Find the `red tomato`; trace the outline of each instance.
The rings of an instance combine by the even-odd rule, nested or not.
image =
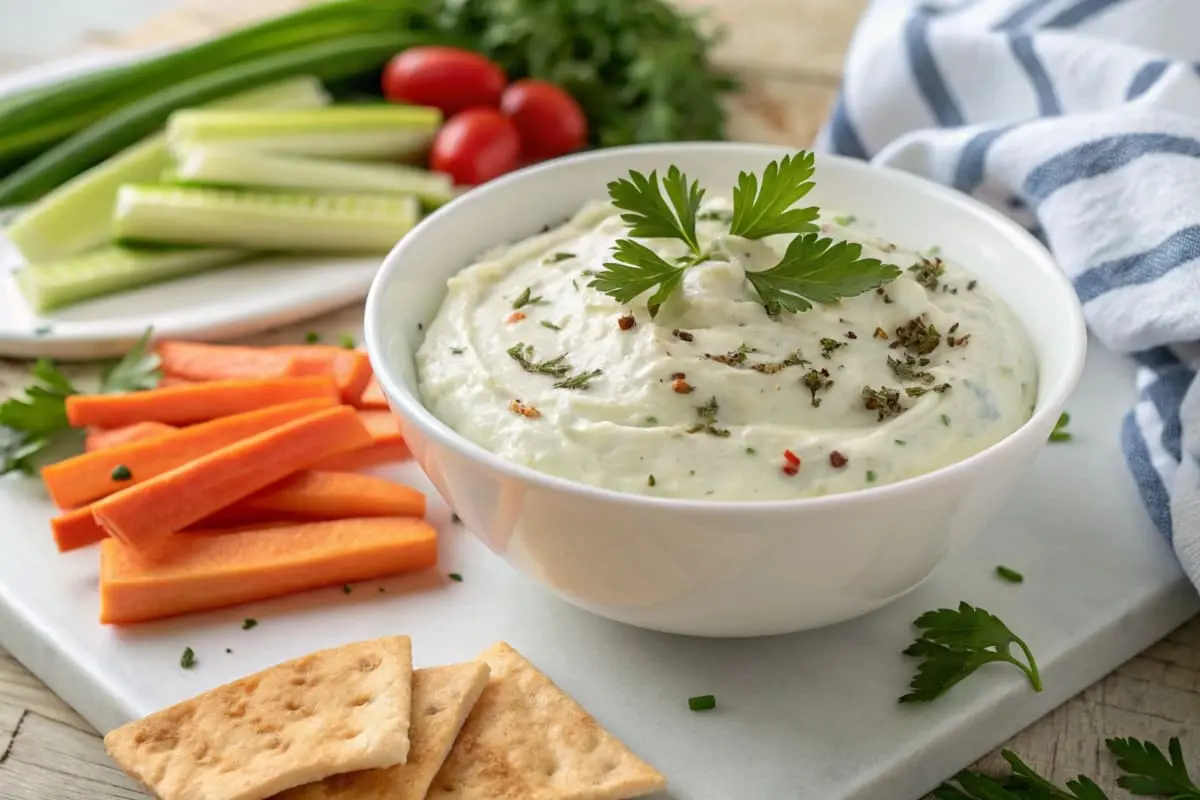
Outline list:
[[[516,127],[510,119],[492,108],[471,108],[455,115],[438,131],[433,144],[430,162],[431,169],[450,174],[458,185],[477,185],[510,171],[517,166],[520,155],[520,138]]]
[[[536,79],[522,79],[511,84],[503,93],[500,102],[501,111],[513,120],[520,134],[523,154],[538,159],[549,159],[581,149],[585,145],[587,137],[587,120],[578,103],[566,92],[554,84]]]
[[[507,80],[503,69],[478,53],[448,46],[421,46],[404,50],[390,60],[383,73],[383,93],[390,101],[437,107],[448,117],[459,111],[476,106],[497,108]]]

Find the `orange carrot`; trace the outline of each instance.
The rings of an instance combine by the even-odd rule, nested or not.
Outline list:
[[[182,425],[212,420],[216,418],[305,399],[325,398],[335,401],[341,396],[329,378],[315,377],[273,379],[212,381],[123,394],[75,395],[66,398],[66,408],[70,424],[77,427],[89,426],[117,427],[145,421],[154,421]]]
[[[437,535],[426,521],[412,517],[352,519],[236,531],[217,535],[173,535],[164,545],[164,560],[149,564],[139,559],[137,551],[112,538],[101,544],[100,590],[101,598],[100,621],[105,624],[127,624],[229,606],[330,585],[338,585],[433,567],[437,561]]]
[[[389,406],[386,398],[377,379],[373,376],[355,404],[359,409],[381,409],[386,410]]]
[[[153,439],[134,442],[78,456],[44,467],[40,474],[51,498],[59,508],[74,508],[99,499],[168,471],[188,462],[244,439],[333,406],[335,401],[327,399],[313,399],[284,404],[230,416],[173,432]],[[114,480],[113,474],[120,466],[130,473],[127,481]]]
[[[369,445],[372,438],[352,408],[340,407],[322,411],[266,431],[196,459],[96,502],[92,507],[93,515],[109,534],[150,559],[158,555],[171,535],[299,470],[305,469],[327,457]]]
[[[333,520],[342,518],[424,516],[426,501],[424,495],[416,489],[381,478],[350,473],[306,471],[285,479],[218,512],[196,525],[198,529],[268,520]],[[95,519],[90,506],[67,512],[51,520],[51,527],[58,551],[66,552],[84,547],[107,538],[108,534]]]
[[[154,438],[178,430],[173,426],[157,422],[144,422],[116,428],[90,428],[86,438],[85,451],[90,453],[128,443]]]
[[[403,438],[400,430],[398,418],[389,411],[385,410],[358,410],[358,415],[360,420],[372,436],[373,444],[378,444],[402,442]]]
[[[406,444],[402,441],[378,444],[330,457],[314,465],[314,469],[339,472],[357,472],[393,463],[408,460],[412,455]]]
[[[230,345],[219,345],[180,341],[162,341],[155,348],[161,362],[161,369],[165,375],[195,381],[205,381],[235,379],[264,379],[297,376],[295,359],[289,355],[260,348]]]
[[[163,375],[160,379],[157,388],[164,388],[169,386],[190,385],[200,382],[170,375]]]
[[[366,354],[360,351],[327,345],[295,345],[266,348],[268,352],[292,357],[296,360],[295,367],[297,375],[332,375],[341,393],[343,401],[351,404],[358,400],[372,377],[372,370]]]

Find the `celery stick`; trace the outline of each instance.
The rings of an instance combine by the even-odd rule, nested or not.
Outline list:
[[[441,112],[431,107],[394,105],[372,105],[368,106],[339,106],[310,110],[263,111],[185,110],[174,113],[168,123],[168,139],[173,150],[180,153],[189,146],[222,144],[287,154],[354,159],[403,159],[418,155],[428,149],[441,122]]]
[[[447,175],[410,166],[396,164],[349,162],[251,150],[225,145],[189,147],[181,151],[175,169],[170,171],[169,180],[196,184],[353,192],[377,192],[416,195],[428,208],[436,208],[453,198],[453,181]]]
[[[8,237],[28,261],[53,261],[83,252],[111,240],[111,218],[118,187],[123,184],[156,180],[171,163],[165,138],[158,134],[132,146],[59,187],[29,207],[7,230]],[[329,102],[329,97],[317,79],[310,76],[300,76],[289,80],[237,94],[216,102],[213,106],[225,108],[282,108],[319,106]]]
[[[249,251],[229,248],[177,248],[135,249],[109,245],[68,259],[24,265],[15,272],[15,279],[23,295],[36,313],[41,313],[97,297],[186,276],[248,258],[252,255]]]
[[[264,250],[306,251],[387,252],[420,218],[420,203],[415,197],[404,195],[324,193],[258,192],[208,188],[144,185],[124,185],[119,191],[114,222],[118,238],[129,241],[241,247]]]

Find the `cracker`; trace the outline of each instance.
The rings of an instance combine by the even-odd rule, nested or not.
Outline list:
[[[398,636],[357,643],[304,656],[215,689],[110,732],[105,738],[106,749],[115,762],[162,800],[260,800],[281,791],[347,771],[386,767],[405,761],[408,755],[411,702],[411,644],[408,637]]]
[[[464,722],[487,684],[489,669],[485,662],[476,662],[417,670],[413,674],[413,719],[410,731],[411,749],[407,763],[384,769],[360,771],[329,777],[323,781],[296,788],[277,796],[274,800],[423,800],[435,776],[445,760]]]
[[[666,787],[666,778],[638,758],[508,644],[498,643],[480,656],[491,667],[491,677],[427,796],[427,800],[618,800],[650,794]]]

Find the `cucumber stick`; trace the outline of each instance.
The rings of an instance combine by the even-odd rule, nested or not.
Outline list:
[[[253,254],[248,251],[230,248],[193,248],[135,249],[116,246],[105,246],[71,258],[22,266],[15,272],[15,279],[22,294],[36,313],[42,313],[97,297],[182,277],[249,258]]]
[[[118,238],[128,241],[239,247],[262,250],[301,251],[387,252],[420,218],[420,202],[413,196],[373,194],[257,192],[209,188],[144,185],[125,185],[119,191],[114,221]]]
[[[8,238],[29,262],[59,260],[104,244],[112,238],[112,214],[118,188],[121,184],[155,181],[171,163],[165,136],[156,135],[130,147],[59,187],[32,205],[14,221],[7,231]],[[318,79],[310,76],[301,76],[278,83],[253,89],[215,102],[213,106],[223,108],[297,108],[322,106],[331,100]]]
[[[442,120],[440,110],[430,107],[393,105],[372,105],[368,106],[338,106],[316,109],[267,112],[236,110],[185,110],[172,114],[166,130],[171,147],[180,152],[190,146],[231,145],[258,150],[289,154],[354,159],[402,159],[418,155],[428,149]]]
[[[377,192],[416,195],[427,208],[437,208],[453,198],[453,181],[448,175],[399,164],[348,162],[250,150],[226,145],[187,148],[179,154],[176,166],[169,174],[169,180],[195,184],[352,192]]]

